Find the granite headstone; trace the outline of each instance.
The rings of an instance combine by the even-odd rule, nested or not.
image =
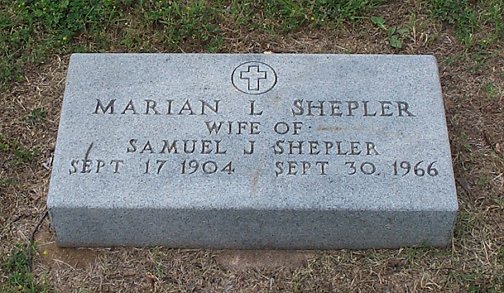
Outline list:
[[[269,248],[290,249],[374,248],[393,248],[405,246],[444,246],[449,245],[458,207],[442,96],[436,60],[432,56],[367,55],[244,54],[72,54],[69,66],[48,199],[50,216],[59,246],[136,246],[201,247],[255,249]]]

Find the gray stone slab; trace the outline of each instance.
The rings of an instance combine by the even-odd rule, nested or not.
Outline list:
[[[73,54],[70,61],[48,199],[50,215],[59,246],[141,246],[162,245],[172,247],[323,249],[338,248],[390,248],[421,245],[442,246],[449,245],[458,207],[442,96],[436,60],[431,56],[368,55],[156,54]]]

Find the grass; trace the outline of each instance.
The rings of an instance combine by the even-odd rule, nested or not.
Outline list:
[[[115,0],[97,1],[83,0],[35,1],[18,0],[14,1],[3,1],[0,6],[0,82],[4,88],[12,81],[22,81],[26,65],[42,63],[50,54],[66,54],[73,52],[127,51],[132,52],[182,51],[187,49],[191,51],[220,52],[223,46],[225,33],[222,29],[223,25],[237,27],[246,31],[263,31],[273,35],[285,34],[306,27],[332,27],[345,21],[354,22],[366,18],[365,14],[386,1],[370,0],[349,0],[345,1],[323,0],[272,0],[247,1],[229,0],[151,1]],[[467,47],[478,46],[485,49],[504,39],[503,0],[477,1],[476,5],[466,0],[429,0],[428,4],[434,17],[455,28],[457,38]],[[388,42],[392,48],[402,49],[404,40],[410,33],[407,26],[386,26],[382,15],[370,19],[380,28],[386,30]]]
[[[26,118],[29,123],[33,125],[34,125],[44,120],[46,116],[46,111],[40,108],[36,108],[32,110],[27,118]]]
[[[497,99],[499,95],[499,90],[493,82],[488,82],[484,84],[482,88],[488,98],[489,99],[493,101]]]
[[[118,47],[130,51],[154,51],[162,47],[171,51],[179,51],[183,45],[192,44],[192,48],[203,48],[208,52],[218,52],[222,46],[223,40],[220,24],[228,20],[239,26],[246,26],[247,30],[264,30],[273,34],[289,32],[304,26],[325,26],[344,21],[354,21],[363,18],[362,13],[368,11],[377,5],[379,1],[358,0],[344,1],[314,0],[236,1],[212,1],[194,0],[185,2],[179,1],[149,1],[113,0],[92,2],[84,0],[70,1],[19,1],[5,2],[0,8],[0,44],[2,60],[0,64],[0,79],[4,87],[9,81],[22,79],[25,65],[41,62],[48,54],[55,53],[61,54],[79,51],[107,51]],[[504,39],[504,30],[501,0],[482,1],[474,8],[468,1],[448,0],[431,0],[433,16],[455,26],[457,36],[468,46],[476,42],[482,46]],[[394,48],[401,48],[406,28],[389,27],[388,32],[389,43]],[[483,25],[488,25],[492,30],[475,40],[474,33]]]
[[[29,149],[20,144],[14,140],[6,138],[4,135],[0,134],[0,154],[7,158],[4,162],[11,162],[17,166],[30,163],[34,161],[39,154],[39,152],[36,148],[34,149]]]
[[[504,145],[503,128],[502,92],[504,88],[503,53],[504,31],[503,0],[470,1],[466,0],[384,1],[360,0],[337,1],[323,0],[216,0],[158,1],[138,0],[12,1],[0,0],[0,109],[0,256],[0,292],[69,292],[131,291],[150,292],[153,283],[157,291],[328,292],[334,291],[391,292],[504,292],[504,243],[502,226],[504,209],[504,154],[496,152],[495,144]],[[211,250],[133,249],[56,249],[47,220],[41,228],[38,247],[48,253],[35,254],[34,245],[20,244],[35,226],[40,211],[44,209],[49,171],[41,167],[42,155],[51,153],[55,138],[67,58],[70,52],[262,52],[267,50],[278,52],[344,52],[369,53],[435,54],[439,61],[459,197],[460,211],[455,229],[452,249],[406,248],[397,250],[315,251],[306,265],[297,267],[268,267],[268,259],[262,261],[265,266],[239,270],[228,263],[217,263],[222,251]],[[29,255],[34,255],[33,271],[29,266]]]
[[[403,48],[403,43],[404,39],[410,35],[410,30],[406,27],[400,27],[392,26],[388,27],[384,18],[380,16],[374,16],[370,18],[370,19],[373,24],[379,28],[387,33],[388,39],[388,43],[392,48],[399,49]]]
[[[501,0],[483,0],[478,1],[460,0],[430,0],[434,16],[446,23],[454,26],[456,37],[467,47],[471,47],[476,45],[485,48],[492,45],[496,42],[504,40],[504,2]]]
[[[223,33],[221,27],[223,23],[230,22],[249,31],[266,31],[272,34],[293,31],[305,25],[318,26],[344,21],[355,21],[362,17],[362,13],[376,5],[378,1],[368,0],[333,1],[329,0],[272,0],[247,1],[229,0],[206,1],[202,0],[178,1],[143,1],[121,0],[92,1],[86,0],[34,1],[18,0],[16,1],[3,1],[0,7],[0,82],[4,87],[10,82],[23,80],[23,70],[27,64],[36,64],[42,62],[49,54],[66,54],[70,52],[92,52],[113,51],[156,52],[162,49],[166,51],[182,51],[182,48],[188,48],[192,51],[219,52],[223,43]]]
[[[3,268],[7,274],[7,280],[4,286],[0,285],[0,291],[5,293],[16,292],[23,292],[38,293],[49,292],[49,289],[45,281],[39,282],[36,281],[31,271],[31,257],[36,251],[34,243],[27,244],[29,245],[16,244],[8,256]]]

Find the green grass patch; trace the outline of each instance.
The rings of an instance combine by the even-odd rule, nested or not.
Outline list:
[[[17,181],[13,178],[0,178],[0,187],[4,187],[13,186],[17,184]]]
[[[30,149],[26,148],[15,141],[11,140],[4,136],[5,135],[0,134],[0,153],[4,153],[4,154],[12,156],[12,160],[15,165],[19,165],[26,164],[33,162],[39,154],[39,150],[35,149]]]
[[[504,245],[502,245],[499,250],[498,253],[498,260],[501,265],[504,266]]]
[[[483,90],[490,101],[497,101],[499,95],[499,91],[497,87],[492,82],[488,82],[483,85]]]
[[[46,112],[44,109],[40,108],[36,108],[32,110],[26,119],[26,120],[29,124],[34,125],[44,120],[46,116]]]
[[[35,1],[18,0],[14,1],[0,1],[0,86],[5,87],[15,80],[22,80],[26,64],[36,64],[43,61],[51,54],[65,54],[73,52],[97,52],[110,51],[133,52],[192,52],[196,51],[219,52],[225,44],[226,35],[234,36],[233,30],[257,31],[277,34],[295,30],[303,26],[323,26],[344,21],[354,21],[362,18],[364,13],[378,4],[379,0],[260,0],[255,1],[225,0],[198,0],[176,1],[132,0],[106,0],[102,1],[82,0],[41,0]]]
[[[30,292],[37,293],[50,291],[45,281],[39,283],[35,280],[30,268],[30,255],[35,254],[35,246],[33,242],[28,245],[17,244],[11,251],[7,259],[3,265],[4,269],[7,274],[7,279],[4,285],[0,286],[1,292]]]
[[[457,221],[455,225],[454,232],[454,238],[459,241],[463,240],[463,238],[469,238],[473,231],[473,229],[475,229],[477,225],[477,219],[472,215],[465,211],[459,211],[457,218]]]
[[[15,147],[14,152],[14,161],[16,165],[20,165],[29,163],[35,160],[35,159],[39,154],[38,150],[30,150],[18,145],[18,146]]]
[[[448,273],[448,278],[449,284],[459,284],[460,286],[456,292],[481,293],[501,293],[503,286],[502,279],[498,274],[495,279],[488,275],[485,271],[478,268],[474,268],[471,270],[464,271],[458,270],[453,270]],[[462,292],[459,288],[463,288]]]
[[[0,152],[8,152],[10,148],[10,147],[8,143],[6,138],[0,133]]]
[[[396,49],[400,49],[403,47],[403,43],[404,39],[408,37],[410,34],[409,28],[405,27],[387,26],[384,18],[380,16],[374,16],[370,18],[370,19],[373,24],[382,30],[386,31],[388,36],[388,42],[391,47]]]
[[[330,27],[345,21],[354,22],[367,16],[382,0],[221,0],[156,1],[152,0],[106,0],[102,1],[82,0],[40,0],[36,1],[16,0],[12,1],[0,1],[0,86],[5,87],[15,80],[22,80],[27,64],[37,64],[43,61],[51,54],[67,54],[73,52],[99,52],[110,51],[133,52],[218,52],[225,48],[227,37],[235,37],[237,33],[261,32],[275,35],[294,31],[304,27]],[[433,16],[442,21],[454,26],[457,38],[468,47],[477,45],[481,50],[504,41],[504,0],[428,0]],[[407,28],[386,26],[383,18],[377,17],[371,20],[379,27],[386,30],[390,46],[399,49],[403,47],[403,40],[408,34]]]
[[[46,116],[46,111],[41,108],[36,108],[32,110],[26,119],[30,124],[34,125],[44,120]]]
[[[429,0],[432,10],[434,16],[439,19],[449,24],[454,26],[456,36],[466,47],[470,47],[477,45],[483,48],[497,44],[504,40],[504,0],[480,0],[476,1],[464,0]]]

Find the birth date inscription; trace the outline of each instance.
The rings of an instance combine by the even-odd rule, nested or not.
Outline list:
[[[414,105],[402,100],[355,100],[321,99],[314,100],[294,98],[285,111],[290,117],[275,120],[261,119],[268,115],[275,117],[275,108],[257,99],[247,99],[239,120],[223,120],[227,110],[226,100],[198,98],[194,99],[143,99],[136,97],[129,99],[108,99],[97,97],[89,107],[89,114],[98,116],[119,115],[136,115],[149,120],[148,116],[163,116],[198,124],[199,132],[192,135],[173,134],[146,138],[142,135],[132,136],[121,141],[122,147],[116,151],[124,155],[119,158],[98,158],[99,154],[89,158],[75,158],[69,162],[69,175],[80,175],[109,173],[119,176],[127,171],[144,176],[168,176],[172,174],[214,176],[232,176],[238,172],[245,173],[249,170],[242,166],[240,158],[259,160],[269,157],[267,172],[273,177],[346,176],[417,177],[434,177],[439,175],[436,158],[401,155],[397,156],[392,153],[384,153],[381,141],[367,138],[365,132],[338,134],[338,122],[342,119],[375,119],[377,124],[386,119],[413,119],[417,117]],[[328,130],[333,131],[334,135],[320,135]],[[196,123],[190,117],[200,117]],[[317,120],[323,120],[323,127]],[[257,84],[252,86],[252,90],[257,88]],[[89,148],[97,142],[92,141]],[[254,67],[247,69],[258,70]]]

